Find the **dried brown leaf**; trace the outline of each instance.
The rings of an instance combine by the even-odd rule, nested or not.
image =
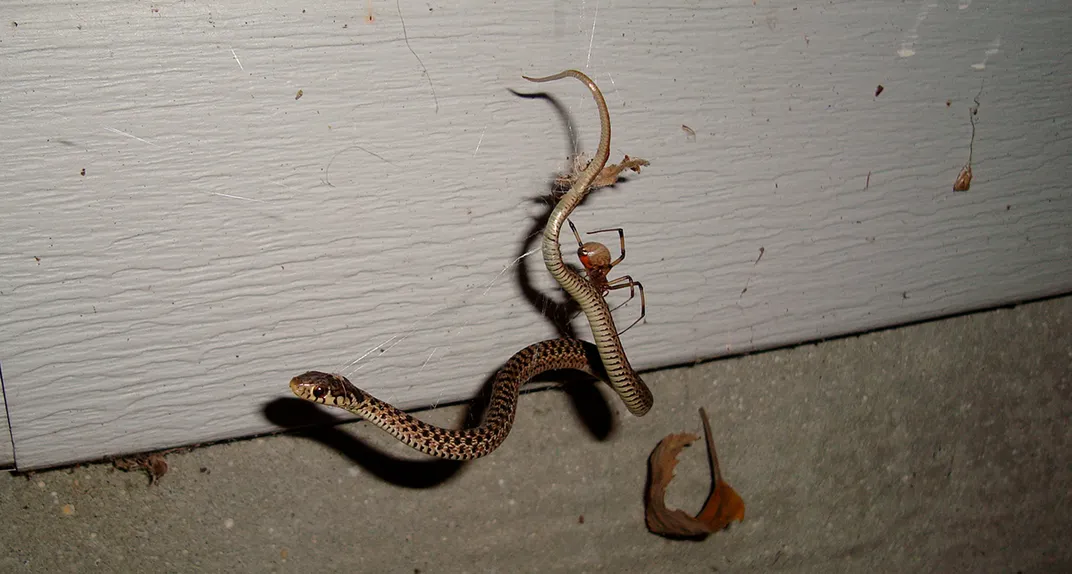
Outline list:
[[[612,186],[617,182],[622,172],[629,169],[639,174],[642,167],[650,165],[649,161],[638,158],[631,158],[626,154],[621,163],[608,165],[599,172],[591,185],[590,189],[595,189]],[[587,166],[588,162],[587,158],[582,154],[573,159],[570,173],[557,177],[554,183],[555,189],[569,189]]]
[[[145,455],[137,455],[113,460],[113,466],[120,471],[127,472],[142,470],[146,472],[150,480],[150,485],[154,484],[164,475],[168,472],[169,468],[165,458],[162,453],[153,453]]]
[[[671,538],[704,539],[711,533],[724,529],[732,522],[743,520],[745,507],[742,499],[722,478],[706,412],[701,407],[700,414],[703,422],[713,482],[711,493],[698,515],[692,516],[678,509],[668,509],[665,504],[666,489],[674,476],[674,470],[678,462],[677,457],[683,448],[700,437],[685,433],[668,435],[654,449],[649,459],[649,486],[646,496],[645,518],[648,529],[655,534]]]

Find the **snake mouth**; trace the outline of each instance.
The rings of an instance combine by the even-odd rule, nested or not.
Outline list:
[[[316,395],[315,390],[321,387],[318,383],[318,379],[323,378],[325,374],[314,371],[311,371],[295,377],[290,380],[289,385],[292,392],[300,398],[308,400],[316,400]]]
[[[300,398],[309,401],[322,404],[338,404],[340,400],[350,395],[357,395],[349,400],[364,401],[364,394],[351,385],[343,376],[316,371],[309,371],[290,380],[290,387],[293,393]]]

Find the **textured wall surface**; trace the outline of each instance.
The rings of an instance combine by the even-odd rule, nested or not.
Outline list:
[[[287,379],[307,369],[338,370],[383,399],[407,408],[470,397],[516,349],[558,333],[542,311],[556,294],[538,256],[517,259],[533,248],[549,180],[571,152],[593,149],[598,130],[589,94],[574,80],[536,86],[519,79],[575,67],[588,71],[608,96],[614,126],[612,159],[625,153],[650,159],[652,166],[615,189],[597,191],[572,219],[582,229],[624,226],[629,256],[617,270],[645,283],[648,320],[625,335],[634,366],[654,367],[810,340],[1072,290],[1071,162],[1072,16],[1063,2],[844,2],[809,6],[697,2],[674,4],[584,2],[440,4],[324,2],[308,5],[280,2],[27,4],[5,9],[0,34],[0,359],[14,451],[0,452],[22,469],[267,431],[266,403],[289,394]],[[974,176],[969,192],[951,191],[970,151]],[[640,311],[634,301],[617,312],[623,326]],[[544,91],[554,100],[522,97]]]
[[[9,468],[14,466],[14,458],[13,441],[11,440],[10,427],[7,425],[0,429],[0,469],[5,468]],[[3,410],[0,412],[7,413],[6,403],[2,392],[0,392],[0,406]],[[0,375],[0,385],[2,385],[2,375]]]

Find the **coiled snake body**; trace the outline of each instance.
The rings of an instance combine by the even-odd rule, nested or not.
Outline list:
[[[359,389],[341,375],[310,371],[290,380],[290,388],[298,397],[325,405],[339,407],[365,418],[416,450],[439,457],[458,460],[474,459],[490,453],[504,441],[512,426],[521,385],[539,374],[552,370],[571,369],[584,372],[608,382],[634,416],[643,416],[654,402],[649,389],[627,361],[609,308],[601,294],[585,278],[564,264],[559,245],[559,236],[563,223],[588,193],[590,186],[609,158],[610,134],[610,117],[604,98],[595,83],[582,72],[568,70],[548,77],[524,79],[535,82],[548,82],[571,76],[584,82],[593,95],[600,114],[601,135],[596,155],[554,208],[544,229],[542,251],[546,267],[559,284],[578,304],[586,315],[592,331],[595,345],[578,340],[562,338],[538,342],[519,351],[497,372],[493,382],[490,405],[480,426],[467,429],[447,429],[426,423]]]

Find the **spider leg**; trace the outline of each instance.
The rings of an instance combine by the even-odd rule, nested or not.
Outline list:
[[[571,220],[567,219],[567,223],[568,223],[576,238],[579,247],[583,247],[583,243],[577,230],[575,226]]]
[[[618,332],[619,335],[623,334],[643,319],[646,313],[646,302],[643,287],[641,283],[633,280],[630,276],[626,275],[606,282],[606,291],[629,288],[630,292],[629,298],[615,309],[619,308],[627,303],[634,297],[634,288],[640,292],[641,304],[641,312],[639,317],[625,329]]]

